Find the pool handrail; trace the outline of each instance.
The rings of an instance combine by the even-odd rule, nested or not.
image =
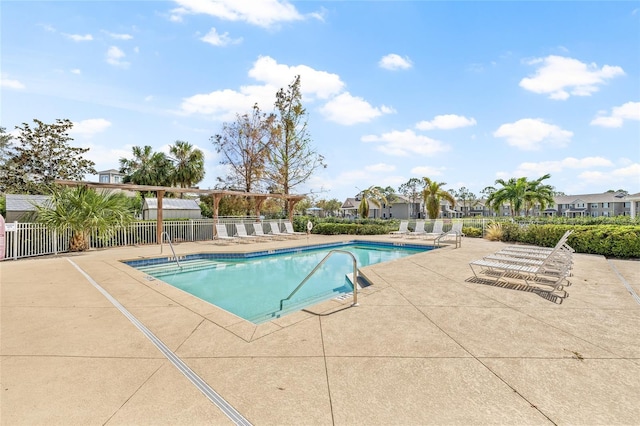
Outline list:
[[[169,235],[166,231],[163,231],[161,235],[160,245],[161,251],[161,255],[162,253],[162,244],[164,240],[165,236],[168,242],[174,257],[174,259],[177,265],[181,270],[183,268],[182,267],[179,262],[178,258],[176,254]]]
[[[353,261],[353,278],[352,282],[353,286],[353,302],[351,306],[358,306],[357,297],[357,271],[358,273],[357,265],[357,261],[353,253],[345,250],[334,249],[329,251],[329,252],[316,266],[288,296],[280,301],[280,310],[283,311],[283,302],[290,300],[293,295],[297,293],[300,289],[308,280],[325,262],[329,257],[336,253],[340,253],[350,255]]]

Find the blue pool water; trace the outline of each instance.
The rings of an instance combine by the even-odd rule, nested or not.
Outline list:
[[[281,300],[287,297],[326,255],[332,249],[346,250],[354,254],[360,267],[388,261],[428,250],[431,248],[417,245],[352,242],[347,244],[328,245],[243,254],[209,254],[191,255],[181,260],[182,270],[178,269],[175,261],[169,262],[167,258],[126,262],[150,275],[256,324],[263,322],[354,290],[351,283],[345,276],[353,272],[353,262],[351,256],[341,253],[334,253],[323,265],[289,301],[284,301],[282,311],[280,305]]]

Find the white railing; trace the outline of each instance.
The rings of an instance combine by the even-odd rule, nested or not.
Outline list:
[[[70,229],[60,232],[49,230],[42,224],[13,222],[5,224],[6,230],[4,259],[7,260],[68,252],[72,233]],[[117,230],[108,237],[101,236],[95,229],[90,234],[90,248],[99,248],[153,244],[157,244],[157,223],[153,221],[139,221]],[[212,241],[214,234],[214,219],[192,219],[190,220],[167,220],[163,222],[163,228],[173,243],[193,241]],[[248,233],[253,234],[253,224],[262,220],[256,217],[219,217],[218,222],[227,225],[227,232],[232,236],[234,223],[245,223]],[[487,225],[496,220],[484,218],[465,218],[463,219],[445,219],[444,231],[450,230],[453,221],[462,220],[465,227],[475,227],[482,230],[483,236]],[[425,228],[429,230],[431,220],[427,220]],[[282,220],[273,219],[267,222],[281,222]]]
[[[7,260],[68,252],[72,233],[69,228],[63,232],[57,232],[47,229],[43,224],[14,222],[5,224],[5,248],[4,259]],[[153,244],[157,244],[157,221],[139,221],[118,229],[111,236],[101,236],[97,230],[91,230],[90,235],[90,248],[98,248]],[[164,220],[162,232],[166,232],[173,243],[192,241],[212,241],[214,234],[214,219],[192,219],[190,220]],[[254,217],[219,217],[218,222],[226,224],[230,229],[234,223],[245,223],[249,234],[253,233],[253,224],[261,219]]]

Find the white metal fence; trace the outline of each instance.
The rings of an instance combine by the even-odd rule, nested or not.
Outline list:
[[[72,232],[68,229],[61,233],[49,230],[43,224],[14,222],[5,224],[5,245],[4,256],[5,260],[62,253],[69,251],[69,244]],[[90,248],[98,248],[152,244],[157,244],[157,221],[139,221],[119,229],[109,236],[101,236],[96,229],[90,233]],[[163,231],[167,233],[173,242],[196,241],[211,241],[214,237],[214,219],[172,220],[163,221]],[[249,234],[254,232],[252,224],[261,219],[254,217],[220,217],[219,222],[228,225],[230,235],[234,231],[230,225],[234,223],[245,223]]]
[[[72,234],[70,228],[61,233],[49,230],[42,224],[13,222],[5,224],[5,246],[4,259],[14,259],[61,253],[69,251],[69,244]],[[94,229],[90,234],[90,248],[101,248],[136,245],[157,244],[157,221],[139,221],[119,229],[109,236],[102,236]],[[163,222],[163,231],[167,233],[173,242],[198,241],[211,241],[214,237],[214,219],[193,219],[191,220],[168,220]],[[248,234],[253,233],[253,224],[262,219],[255,217],[220,217],[219,222],[227,225],[227,230],[230,235],[234,232],[232,224],[237,223],[245,223]],[[466,218],[453,220],[462,220],[465,227],[474,227],[480,229],[483,235],[487,225],[496,220],[483,218]],[[452,220],[445,220],[444,231],[450,229]],[[415,224],[415,219],[409,222]],[[430,229],[428,223],[425,228]],[[281,220],[273,220],[279,223]]]

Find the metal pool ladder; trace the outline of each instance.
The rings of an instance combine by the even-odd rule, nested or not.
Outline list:
[[[358,306],[357,297],[357,271],[358,273],[357,265],[357,261],[355,257],[351,252],[344,250],[335,249],[330,251],[302,281],[288,296],[280,301],[280,310],[283,310],[283,302],[290,300],[292,296],[296,294],[317,270],[326,262],[328,258],[337,253],[347,254],[352,257],[353,263],[353,301],[352,306]]]
[[[170,237],[166,231],[163,231],[161,235],[161,239],[160,243],[161,247],[161,255],[162,253],[162,245],[165,235],[168,242],[174,257],[176,263],[179,268],[182,269],[182,267],[180,264],[171,241]]]

